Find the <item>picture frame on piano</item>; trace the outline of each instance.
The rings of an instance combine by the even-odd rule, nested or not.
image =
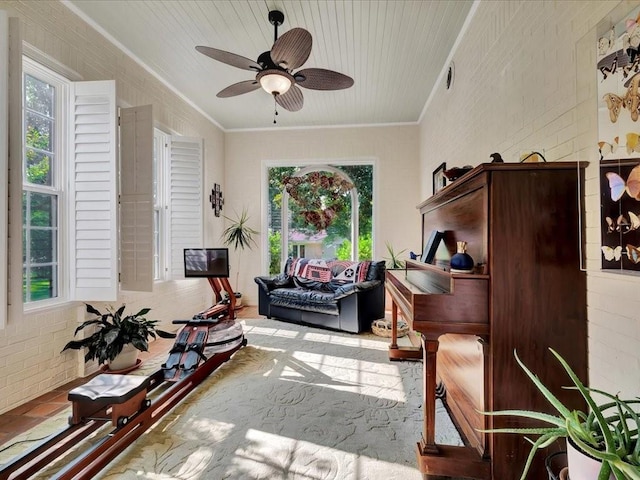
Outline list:
[[[447,179],[444,173],[446,169],[446,162],[442,162],[438,167],[438,168],[433,171],[433,194],[435,194],[439,191],[446,186]]]
[[[444,232],[433,230],[426,244],[422,255],[420,259],[422,262],[431,264],[434,261],[436,252],[440,243],[444,236]]]

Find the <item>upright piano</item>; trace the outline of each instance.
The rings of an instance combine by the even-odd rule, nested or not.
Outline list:
[[[521,435],[484,433],[480,430],[532,425],[525,419],[485,416],[480,412],[513,409],[554,412],[514,360],[514,350],[525,363],[569,408],[585,408],[579,394],[561,387],[571,383],[548,349],[553,348],[563,356],[582,380],[587,380],[586,277],[581,265],[581,186],[585,165],[574,162],[482,164],[420,204],[423,246],[434,229],[445,233],[433,264],[407,260],[405,270],[388,270],[386,285],[391,301],[393,326],[389,357],[393,360],[422,358],[424,365],[424,417],[423,434],[416,447],[419,468],[425,477],[445,476],[501,480],[519,479],[531,445]],[[464,441],[464,446],[441,445],[436,442],[435,407],[437,396],[442,397]],[[448,264],[458,241],[465,241],[475,264],[473,273],[452,273]],[[402,316],[420,339],[416,346],[400,347],[397,340],[397,320]],[[538,454],[529,474],[530,478],[546,478],[543,454]],[[562,449],[565,445],[551,445],[549,453]]]

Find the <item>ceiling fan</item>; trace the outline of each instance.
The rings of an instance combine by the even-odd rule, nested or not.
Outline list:
[[[255,61],[236,54],[206,46],[195,46],[197,51],[214,59],[229,65],[256,73],[255,79],[247,80],[230,85],[216,94],[220,98],[228,98],[253,91],[261,87],[268,93],[274,96],[275,102],[286,110],[294,112],[301,109],[304,103],[302,91],[297,86],[315,90],[336,90],[350,88],[354,84],[353,78],[335,71],[319,68],[310,68],[294,71],[305,63],[310,54],[312,46],[312,35],[304,28],[293,28],[278,38],[278,28],[284,21],[284,14],[276,9],[268,13],[269,22],[274,26],[274,43],[270,51],[263,52]]]

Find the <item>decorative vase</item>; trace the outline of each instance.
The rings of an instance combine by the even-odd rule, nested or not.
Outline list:
[[[118,371],[127,369],[132,367],[136,365],[138,357],[139,350],[131,344],[126,344],[123,348],[121,352],[112,360],[108,362],[108,366],[109,370],[114,371]]]
[[[570,439],[567,439],[567,456],[568,472],[571,479],[586,480],[597,480],[603,463],[599,460],[589,456],[577,448]],[[614,480],[615,478],[613,474],[609,478],[610,480]]]
[[[450,261],[450,271],[453,273],[472,273],[474,266],[474,261],[472,257],[466,252],[467,242],[459,241],[457,244],[457,253],[453,255]]]

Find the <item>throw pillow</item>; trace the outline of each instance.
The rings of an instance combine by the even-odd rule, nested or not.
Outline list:
[[[300,258],[296,263],[293,274],[296,277],[326,283],[330,281],[332,276],[331,268],[327,265],[326,261],[321,259],[312,259]]]
[[[355,283],[365,281],[371,262],[369,261],[358,262],[346,261],[334,261],[329,264],[333,276],[332,281],[339,283]]]

